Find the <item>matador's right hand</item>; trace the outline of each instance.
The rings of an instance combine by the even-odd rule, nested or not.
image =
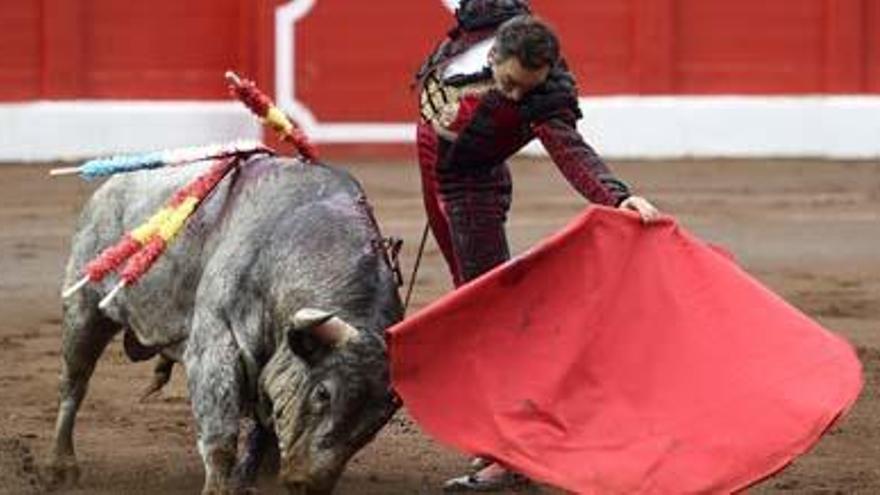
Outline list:
[[[640,216],[643,223],[652,223],[660,218],[660,212],[656,207],[645,198],[638,196],[630,196],[619,205],[618,208],[637,212]]]

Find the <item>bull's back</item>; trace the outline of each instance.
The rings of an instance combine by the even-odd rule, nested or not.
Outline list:
[[[163,256],[137,285],[126,289],[105,311],[107,315],[135,331],[145,345],[161,345],[186,339],[199,291],[219,276],[228,278],[232,283],[228,290],[235,290],[236,284],[252,277],[260,266],[269,276],[291,260],[300,259],[311,249],[308,239],[327,239],[327,226],[351,219],[352,207],[362,194],[359,184],[345,172],[321,166],[305,165],[295,160],[261,156],[249,159],[225,178],[199,208]],[[210,164],[197,164],[113,177],[97,190],[84,209],[73,241],[65,286],[79,278],[86,263],[146,220],[167,202],[175,192],[206,171]],[[104,295],[117,282],[113,276],[89,289]],[[357,228],[350,231],[343,241],[357,243],[370,231]],[[331,253],[343,246],[334,242],[324,252]]]
[[[301,307],[315,307],[338,312],[355,323],[369,319],[377,306],[398,306],[391,300],[397,297],[396,282],[381,247],[381,237],[361,187],[347,172],[327,167],[265,161],[252,163],[242,170],[241,187],[234,190],[233,207],[222,227],[222,237],[206,267],[199,300],[219,300],[235,314],[254,312],[283,319]]]

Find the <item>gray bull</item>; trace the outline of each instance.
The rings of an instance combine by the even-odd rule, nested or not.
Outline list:
[[[64,301],[62,376],[52,471],[59,483],[74,483],[79,474],[73,447],[73,429],[76,414],[99,356],[113,336],[124,330],[129,356],[145,358],[159,351],[163,357],[156,374],[168,376],[171,360],[183,362],[198,433],[198,445],[205,467],[204,493],[225,493],[254,483],[262,452],[277,441],[281,479],[291,493],[330,493],[350,457],[374,437],[399,406],[390,387],[384,330],[403,317],[394,274],[387,261],[378,229],[360,186],[347,173],[322,166],[304,165],[293,160],[262,156],[252,158],[222,182],[151,271],[137,285],[125,290],[103,311],[97,305],[115,281],[88,286]],[[175,191],[206,169],[202,165],[114,177],[96,191],[84,210],[73,240],[64,286],[74,284],[87,262],[157,210]],[[248,440],[249,447],[236,468],[240,418],[261,417]]]

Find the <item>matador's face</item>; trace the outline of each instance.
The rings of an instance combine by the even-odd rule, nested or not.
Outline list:
[[[544,82],[550,73],[550,65],[533,70],[523,66],[517,56],[511,56],[499,61],[494,48],[489,55],[489,62],[492,70],[496,88],[506,97],[515,101],[519,101],[529,92]]]

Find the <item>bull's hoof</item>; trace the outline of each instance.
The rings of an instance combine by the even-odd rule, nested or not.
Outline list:
[[[49,490],[55,490],[59,489],[72,488],[78,485],[80,478],[80,469],[75,459],[54,460],[49,466],[46,478]]]
[[[259,492],[256,487],[257,480],[256,479],[256,475],[251,468],[251,471],[239,465],[237,466],[233,476],[233,483],[235,487],[235,495],[258,495]],[[251,472],[251,475],[247,475],[246,472]]]
[[[245,493],[257,493],[256,491],[250,492],[243,492],[242,489],[236,486],[232,483],[226,483],[218,484],[216,483],[209,486],[204,487],[202,491],[202,495],[237,495]]]
[[[157,395],[161,391],[164,386],[166,382],[160,379],[154,378],[148,386],[144,388],[140,395],[138,402],[143,404],[153,397]]]

